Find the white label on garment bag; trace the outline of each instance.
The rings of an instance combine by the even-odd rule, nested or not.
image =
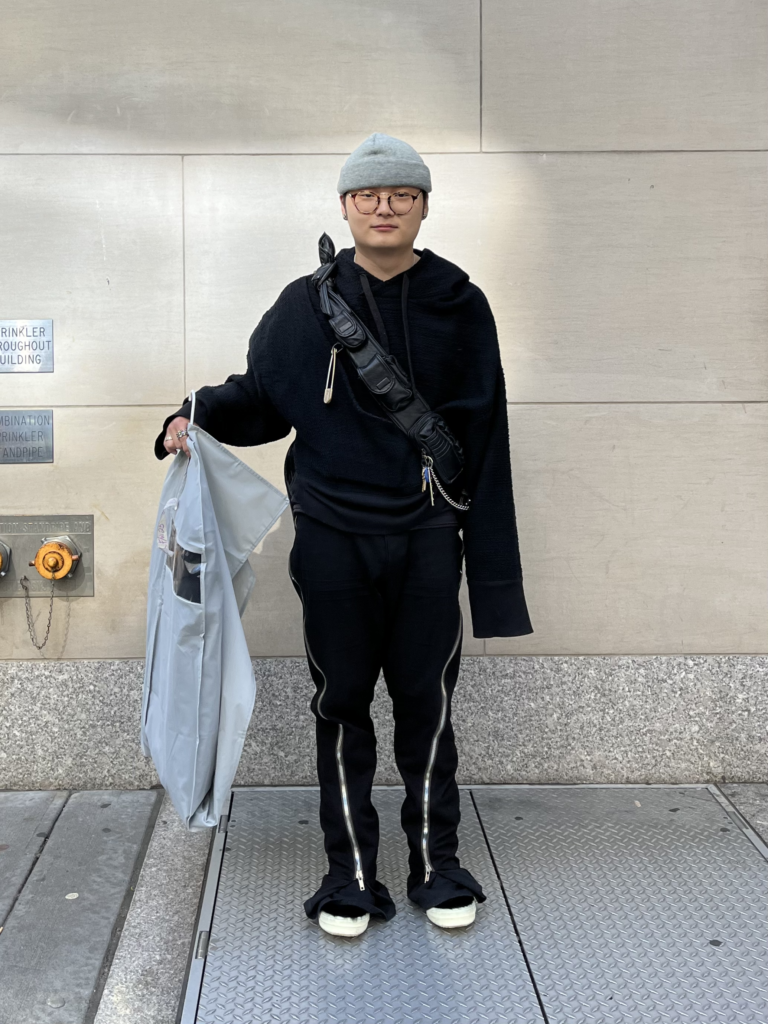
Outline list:
[[[178,499],[171,499],[164,508],[159,518],[157,529],[157,544],[159,548],[168,552],[172,552],[173,548],[173,538],[174,536],[173,527],[175,515],[178,505]]]

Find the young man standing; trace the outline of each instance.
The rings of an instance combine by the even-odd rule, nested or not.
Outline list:
[[[316,893],[304,903],[305,913],[334,935],[360,935],[372,915],[391,920],[396,905],[375,872],[380,827],[371,796],[377,745],[369,710],[380,669],[393,702],[395,759],[406,790],[400,818],[409,846],[408,896],[439,927],[465,926],[474,920],[476,904],[487,899],[479,883],[457,857],[460,806],[450,702],[459,671],[463,625],[458,596],[465,554],[474,637],[513,636],[533,633],[524,597],[511,478],[505,386],[494,319],[484,294],[457,265],[413,243],[428,212],[431,172],[413,147],[384,133],[373,133],[346,159],[338,183],[342,217],[348,221],[356,245],[336,254],[334,287],[385,351],[392,355],[429,408],[440,415],[463,450],[463,499],[426,470],[417,449],[368,388],[331,327],[311,274],[290,282],[250,336],[246,372],[197,391],[196,423],[224,444],[259,445],[297,432],[286,459],[285,477],[296,529],[288,572],[303,605],[305,648],[316,690],[310,705],[316,721],[320,814],[329,869]],[[154,447],[158,459],[187,446],[188,402],[167,419]]]

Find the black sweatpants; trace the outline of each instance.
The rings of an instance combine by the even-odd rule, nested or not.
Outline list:
[[[329,868],[318,891],[303,906],[312,920],[331,899],[357,906],[389,921],[397,908],[384,884],[377,879],[378,816],[370,796],[376,764],[376,739],[369,711],[380,668],[393,703],[395,759],[406,790],[400,818],[409,846],[408,897],[425,910],[456,895],[473,895],[480,903],[486,899],[481,886],[457,859],[460,800],[455,778],[457,755],[451,721],[451,699],[460,666],[462,618],[458,597],[462,573],[463,541],[457,527],[436,527],[395,534],[371,535],[338,530],[302,513],[295,514],[296,537],[289,560],[291,578],[303,604],[305,648],[316,691],[309,706],[316,718],[317,766],[320,789],[320,816]]]

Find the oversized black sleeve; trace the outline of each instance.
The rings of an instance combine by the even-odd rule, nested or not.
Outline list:
[[[468,488],[472,501],[463,526],[468,587],[474,638],[519,636],[534,633],[526,604],[513,493],[505,381],[493,317],[486,299],[478,297],[478,321],[484,321],[485,352],[479,362],[483,368],[483,388],[487,397],[473,409],[465,434],[465,452]]]
[[[245,374],[231,374],[221,385],[203,387],[196,390],[195,423],[222,443],[238,446],[254,446],[285,437],[293,426],[276,410],[269,397],[260,371],[262,347],[269,343],[269,330],[272,311],[270,309],[250,337]],[[181,407],[167,417],[155,442],[154,451],[157,458],[162,460],[168,453],[163,444],[168,425],[177,416],[190,417],[191,401],[185,401]]]

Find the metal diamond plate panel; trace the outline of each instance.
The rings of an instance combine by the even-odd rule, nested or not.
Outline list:
[[[364,935],[353,940],[329,936],[305,916],[302,904],[319,886],[326,864],[318,818],[319,795],[317,789],[242,789],[235,791],[196,1020],[200,1024],[271,1024],[329,1022],[336,1024],[541,1024],[542,1016],[469,794],[463,790],[459,853],[463,864],[479,879],[488,897],[471,928],[449,932],[438,929],[406,898],[407,845],[398,820],[404,789],[374,789],[373,797],[381,822],[379,875],[397,903],[398,912],[392,922],[372,921]]]
[[[713,787],[613,787],[474,787],[473,793],[548,1020],[550,1024],[759,1024],[768,1020],[768,862]]]

